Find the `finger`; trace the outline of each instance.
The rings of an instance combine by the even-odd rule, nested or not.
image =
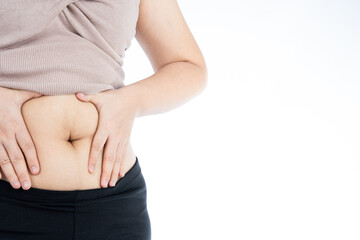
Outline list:
[[[111,186],[115,186],[118,179],[118,177],[120,169],[120,163],[121,159],[122,147],[119,142],[116,152],[116,154],[115,161],[111,177],[111,180],[109,184]]]
[[[13,167],[6,151],[3,145],[4,144],[0,144],[0,166],[4,174],[12,186],[13,188],[17,189],[21,187],[21,185]]]
[[[114,164],[115,160],[117,147],[118,145],[115,137],[109,137],[105,145],[104,152],[104,156],[102,162],[103,160],[101,179],[101,186],[105,188],[106,187],[108,186],[108,183],[110,179],[110,175],[113,169]]]
[[[93,173],[94,169],[95,169],[96,163],[99,157],[99,155],[103,149],[103,148],[108,136],[107,132],[103,131],[100,127],[100,130],[96,131],[95,135],[93,139],[91,147],[90,152],[88,163],[88,169],[90,173]]]
[[[119,175],[120,177],[124,177],[125,175],[125,159],[127,155],[128,146],[128,142],[127,142],[124,147],[122,153],[120,168],[120,171]]]
[[[20,149],[16,140],[15,136],[8,142],[4,142],[4,145],[7,151],[10,158],[11,163],[13,166],[21,184],[24,190],[28,190],[31,186],[30,181],[30,179],[25,161],[23,154]],[[12,143],[16,142],[15,143],[17,144],[10,144]]]
[[[25,155],[25,158],[29,168],[31,170],[32,174],[37,174],[39,173],[40,165],[38,160],[35,146],[31,137],[26,127],[25,123],[23,124],[22,124],[18,132],[15,133],[15,136],[18,143],[22,150]]]

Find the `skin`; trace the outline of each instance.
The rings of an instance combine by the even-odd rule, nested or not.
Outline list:
[[[23,189],[28,190],[30,186],[30,180],[27,169],[27,164],[33,174],[37,174],[41,171],[34,144],[24,122],[21,112],[21,106],[30,99],[42,96],[41,94],[29,91],[16,90],[0,87],[0,97],[1,95],[0,108],[1,117],[0,126],[0,165],[3,171],[13,188],[17,189],[21,187],[20,181],[22,184]],[[36,167],[38,171],[33,171],[32,167]],[[25,155],[27,162],[24,158]],[[29,183],[27,186],[26,181]]]
[[[124,157],[130,137],[133,124],[135,118],[147,115],[157,114],[169,111],[185,103],[199,94],[206,88],[207,80],[207,70],[204,58],[183,16],[176,0],[141,0],[135,37],[149,59],[155,73],[148,77],[126,86],[115,90],[101,92],[97,94],[81,96],[81,92],[75,94],[79,100],[93,103],[99,112],[99,125],[95,133],[90,150],[88,166],[91,174],[90,165],[96,165],[96,157],[104,147],[104,155],[101,179],[101,187],[107,187],[109,180],[116,181],[117,176],[123,176]],[[30,181],[27,175],[26,164],[14,136],[23,136],[21,147],[26,157],[29,167],[33,165],[39,166],[31,139],[22,120],[19,107],[30,96],[34,96],[29,93],[24,94],[21,99],[11,106],[1,105],[5,110],[12,113],[9,118],[2,119],[0,126],[0,163],[5,174],[12,183],[19,176],[21,183],[25,178]],[[1,146],[10,151],[10,160],[6,160],[5,152]],[[5,96],[1,91],[0,97]],[[16,127],[10,126],[9,121]],[[29,189],[23,186],[25,190]],[[11,102],[11,98],[7,99]]]

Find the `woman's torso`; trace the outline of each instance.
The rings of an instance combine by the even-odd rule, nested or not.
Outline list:
[[[88,170],[88,161],[91,144],[98,125],[98,112],[95,106],[89,102],[82,102],[76,98],[75,94],[65,95],[44,96],[30,99],[22,105],[22,114],[28,130],[35,145],[40,165],[40,173],[37,175],[32,175],[28,168],[31,183],[31,187],[52,190],[73,190],[101,188],[100,181],[102,166],[103,151],[99,154],[93,174],[90,174]],[[125,173],[135,164],[136,158],[131,143],[129,143],[125,162]],[[2,179],[8,181],[2,170]]]

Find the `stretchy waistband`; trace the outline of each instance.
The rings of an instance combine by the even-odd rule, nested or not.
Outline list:
[[[126,173],[124,177],[120,178],[114,187],[100,188],[95,189],[75,190],[69,190],[71,191],[63,190],[51,190],[35,188],[31,188],[27,190],[21,188],[17,189],[14,189],[9,182],[0,179],[0,198],[8,198],[22,200],[30,202],[59,202],[63,203],[67,202],[74,202],[84,200],[93,200],[106,197],[111,196],[123,191],[124,187],[133,180],[138,177],[141,172],[140,164],[136,155],[136,160],[134,166]]]

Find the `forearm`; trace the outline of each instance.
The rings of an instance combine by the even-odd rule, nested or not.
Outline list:
[[[175,62],[166,65],[161,68],[154,74],[146,78],[126,86],[127,90],[133,98],[136,103],[137,109],[136,117],[147,115],[157,114],[169,111],[185,103],[203,91],[207,83],[207,70],[204,68],[189,62]]]

